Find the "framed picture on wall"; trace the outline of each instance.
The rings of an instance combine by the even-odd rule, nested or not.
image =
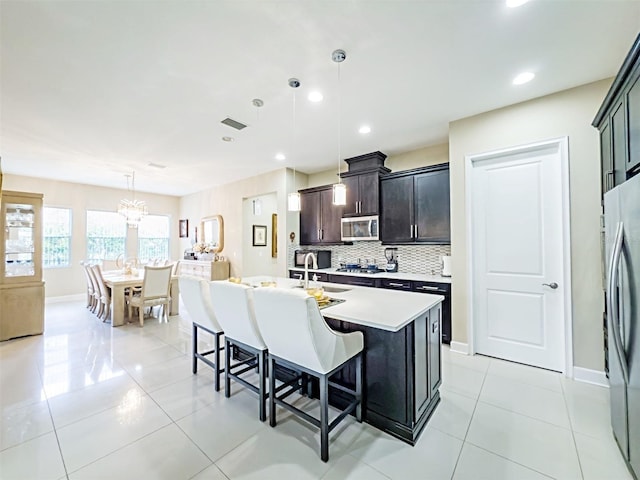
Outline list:
[[[188,219],[182,219],[184,220],[179,220],[179,237],[182,238],[188,238]]]
[[[261,225],[253,225],[253,246],[267,246],[267,226]]]

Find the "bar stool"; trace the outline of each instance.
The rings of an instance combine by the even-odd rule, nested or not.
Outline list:
[[[254,299],[257,322],[269,351],[269,371],[274,373],[277,364],[318,378],[320,386],[320,420],[284,401],[290,394],[300,389],[300,385],[290,381],[276,388],[275,375],[271,375],[269,381],[269,406],[270,424],[273,428],[276,424],[276,404],[283,407],[319,428],[321,433],[321,459],[328,462],[329,452],[328,434],[349,414],[355,411],[356,420],[361,421],[363,335],[360,331],[346,334],[333,331],[325,322],[314,298],[299,290],[264,287],[254,290]],[[330,424],[328,414],[328,391],[330,386],[352,395],[354,399]],[[329,378],[348,364],[352,358],[355,362],[355,389],[351,389],[343,385],[332,382]]]
[[[183,302],[192,320],[193,334],[193,344],[192,353],[193,361],[192,370],[193,374],[197,374],[197,361],[200,360],[214,369],[215,375],[215,390],[219,392],[220,386],[220,373],[225,370],[220,367],[220,350],[225,348],[219,343],[224,332],[217,320],[214,313],[207,281],[197,277],[181,276],[179,279],[179,287]],[[202,352],[198,352],[198,330],[202,330],[211,334],[214,338],[214,346],[212,350]],[[214,361],[209,360],[208,356],[213,354]]]
[[[225,334],[225,397],[230,398],[230,380],[232,379],[259,395],[259,417],[261,421],[266,421],[266,401],[268,394],[266,390],[266,372],[267,348],[256,323],[253,302],[253,289],[248,286],[225,281],[214,281],[209,283],[212,303],[215,315]],[[256,386],[246,380],[242,375],[255,369],[257,366],[259,377],[259,385]],[[249,354],[249,358],[231,363],[231,356],[232,348],[241,350]]]

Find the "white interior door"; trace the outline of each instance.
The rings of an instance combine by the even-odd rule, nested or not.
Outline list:
[[[473,316],[476,352],[500,358],[563,372],[565,355],[565,329],[563,233],[562,153],[559,142],[515,149],[481,157],[472,162],[472,254]]]

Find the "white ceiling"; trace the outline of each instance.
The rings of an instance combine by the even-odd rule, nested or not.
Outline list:
[[[640,28],[640,0],[534,0],[516,9],[507,9],[502,0],[482,0],[196,1],[172,0],[126,1],[4,1],[0,2],[1,25],[0,138],[4,173],[41,177],[126,189],[125,173],[136,171],[136,190],[180,196],[286,166],[311,173],[338,166],[338,124],[341,128],[341,157],[346,158],[378,150],[391,155],[447,141],[447,122],[615,75]],[[524,69],[537,74],[533,82],[516,88],[510,80]],[[298,77],[303,84],[296,92],[296,128],[293,136],[293,90],[286,84],[290,77]],[[338,80],[338,65],[331,60],[331,52],[339,47],[348,52]],[[250,126],[239,132],[219,122],[228,116]],[[313,105],[305,98],[312,89],[322,90],[324,101]],[[368,123],[373,131],[365,137],[356,131],[361,124]],[[287,160],[279,162],[273,158],[278,151],[287,154]],[[259,110],[251,104],[255,97],[265,102]],[[233,136],[236,141],[223,143],[222,136]],[[149,163],[165,165],[165,169],[150,168]]]

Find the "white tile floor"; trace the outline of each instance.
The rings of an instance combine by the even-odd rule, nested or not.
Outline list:
[[[610,432],[607,389],[568,380],[558,374],[480,356],[466,357],[443,350],[442,400],[416,446],[411,447],[367,425],[348,420],[332,434],[329,463],[320,462],[317,431],[280,410],[278,427],[273,429],[257,420],[257,398],[235,385],[231,400],[213,390],[211,369],[202,364],[197,375],[191,373],[189,353],[191,332],[188,316],[172,317],[168,325],[150,319],[142,329],[134,324],[114,329],[95,318],[79,301],[46,305],[46,334],[0,343],[0,405],[3,413],[0,428],[0,479],[7,479],[227,479],[434,479],[630,479]]]

